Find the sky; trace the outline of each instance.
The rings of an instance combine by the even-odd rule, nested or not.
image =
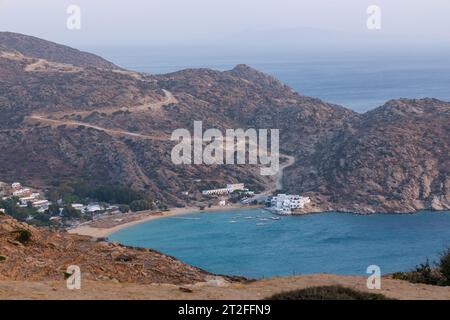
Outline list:
[[[426,43],[426,45],[450,45],[450,0],[312,0],[308,1],[292,0],[115,0],[0,0],[0,30],[23,33],[74,46],[185,45],[234,44],[245,45],[288,46],[293,44],[322,42],[322,44],[339,43],[355,46],[373,41],[380,41],[394,45]],[[81,30],[69,30],[65,24],[69,16],[66,11],[69,5],[77,5],[81,10]],[[381,30],[368,30],[366,23],[368,16],[366,10],[371,5],[377,5],[381,10]]]

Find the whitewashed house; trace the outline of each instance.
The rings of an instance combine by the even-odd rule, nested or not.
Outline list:
[[[18,197],[26,197],[31,196],[32,193],[30,189],[28,188],[22,188],[24,189],[20,189],[13,192],[13,196]]]
[[[202,194],[205,195],[225,195],[233,193],[235,191],[241,190],[246,191],[245,186],[243,183],[238,183],[240,184],[227,184],[226,188],[217,189],[207,190],[202,191]]]
[[[33,207],[35,207],[38,211],[39,212],[44,212],[49,209],[49,206],[50,204],[48,200],[39,200],[32,203]]]
[[[16,182],[11,185],[12,189],[17,191],[18,190],[22,189],[22,187],[21,183]]]
[[[288,215],[293,213],[291,211],[304,208],[304,206],[310,203],[311,199],[308,197],[303,197],[299,195],[293,195],[279,194],[271,199],[271,209],[279,214],[284,214]]]

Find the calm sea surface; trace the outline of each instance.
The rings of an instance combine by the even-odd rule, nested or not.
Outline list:
[[[267,53],[263,52],[249,53],[220,52],[212,50],[189,50],[177,48],[167,49],[138,47],[136,48],[91,48],[89,50],[97,53],[121,66],[138,71],[156,74],[172,72],[187,68],[210,68],[220,70],[232,69],[236,64],[245,63],[257,69],[273,75],[299,92],[304,95],[320,98],[326,101],[346,106],[361,113],[384,104],[387,100],[401,98],[416,98],[431,97],[450,101],[450,52],[406,52],[402,54],[383,53],[336,54],[332,52],[316,54],[294,53]]]
[[[306,274],[323,272],[339,274],[365,274],[368,265],[379,265],[383,274],[408,270],[429,258],[432,262],[437,259],[439,254],[450,242],[450,213],[425,212],[413,215],[373,215],[365,216],[337,213],[330,213],[293,217],[284,217],[280,220],[272,220],[273,214],[261,209],[256,209],[213,213],[195,213],[187,215],[156,220],[121,230],[109,238],[130,245],[152,248],[174,256],[188,263],[215,273],[262,277],[281,275]]]

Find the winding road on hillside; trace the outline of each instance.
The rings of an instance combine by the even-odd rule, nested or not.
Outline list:
[[[91,128],[97,130],[113,135],[119,135],[147,139],[165,141],[169,139],[167,136],[159,135],[148,135],[131,132],[122,130],[110,129],[87,123],[78,121],[63,119],[52,119],[45,115],[38,114],[40,115],[34,115],[26,116],[24,120],[32,121],[36,121],[54,126],[59,126],[78,127],[82,126],[87,128]],[[178,102],[171,92],[163,89],[163,91],[166,97],[164,100],[128,108],[111,108],[89,111],[84,111],[77,113],[70,113],[70,115],[88,113],[90,114],[96,111],[103,113],[112,113],[120,111],[125,111],[133,113],[135,112],[152,111],[158,110],[164,105]]]
[[[164,134],[156,135],[148,135],[116,129],[111,129],[102,127],[84,122],[64,119],[52,119],[45,115],[40,114],[33,115],[25,117],[25,120],[31,121],[35,121],[53,126],[82,127],[89,128],[107,133],[108,134],[116,136],[126,136],[136,138],[160,141],[170,141],[170,137]],[[163,89],[166,98],[161,101],[141,105],[129,108],[112,108],[90,111],[83,111],[75,114],[89,113],[90,114],[95,111],[105,113],[113,113],[119,111],[138,112],[157,111],[164,105],[178,102],[171,92]],[[262,193],[254,196],[251,200],[256,200],[260,201],[265,199],[277,191],[283,189],[283,179],[285,169],[291,166],[295,163],[295,158],[291,156],[283,154],[279,154],[281,159],[286,157],[287,161],[281,164],[277,173],[273,178],[273,184]],[[70,113],[70,115],[74,115],[74,113]]]

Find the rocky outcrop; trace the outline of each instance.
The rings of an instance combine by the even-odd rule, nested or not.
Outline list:
[[[314,197],[322,198],[324,209],[367,213],[378,212],[413,212],[426,209],[437,210],[450,210],[450,194],[449,190],[450,174],[450,142],[449,138],[450,103],[432,99],[421,99],[417,100],[402,99],[390,101],[380,108],[349,120],[342,129],[319,145],[307,165],[296,168],[302,177],[308,177],[308,183],[294,175],[288,175],[288,185],[299,190],[309,192]],[[300,186],[294,187],[300,180]]]
[[[96,239],[45,229],[35,228],[6,216],[0,216],[0,256],[4,258],[0,262],[0,280],[31,281],[37,281],[64,280],[68,265],[76,265],[80,267],[82,274],[82,279],[99,281],[106,280],[124,283],[146,284],[155,283],[190,284],[200,282],[206,282],[216,277],[197,268],[185,264],[173,258],[152,250],[128,247],[115,243],[109,243],[102,239]],[[18,235],[21,230],[25,230],[31,234],[31,239],[25,243],[18,241]]]

